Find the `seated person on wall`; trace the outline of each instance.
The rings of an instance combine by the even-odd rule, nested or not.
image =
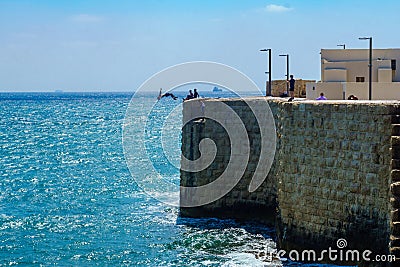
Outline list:
[[[288,97],[288,94],[285,92],[282,93],[278,96],[283,97]]]
[[[348,98],[348,100],[359,100],[357,99],[359,98],[354,95],[350,95]]]
[[[194,90],[193,98],[199,98],[200,97],[199,92],[198,94],[196,87]]]
[[[327,100],[327,98],[323,95],[325,94],[321,92],[319,97],[315,99],[318,100]]]
[[[186,96],[187,97],[183,99],[183,101],[193,99],[194,98],[194,94],[193,94],[192,90],[189,90],[189,94]]]

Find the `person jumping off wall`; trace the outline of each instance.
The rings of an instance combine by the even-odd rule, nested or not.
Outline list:
[[[159,94],[157,98],[159,100],[164,97],[171,97],[175,100],[177,100],[178,96],[177,98],[174,94],[170,93],[168,93],[162,94],[162,88],[160,88]]]

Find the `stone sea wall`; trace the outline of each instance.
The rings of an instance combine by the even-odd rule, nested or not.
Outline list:
[[[388,248],[390,231],[390,194],[391,153],[390,149],[392,128],[390,109],[385,105],[364,104],[359,102],[342,103],[328,102],[319,102],[291,103],[282,102],[279,111],[279,126],[278,132],[281,144],[278,178],[279,183],[278,194],[280,223],[279,228],[282,238],[281,242],[284,247],[298,246],[308,248],[320,247],[322,249],[334,245],[339,238],[345,238],[349,244],[360,249],[369,249],[372,243],[364,241],[369,239],[380,253]]]
[[[277,198],[276,164],[273,164],[271,169],[263,183],[256,191],[250,193],[248,187],[251,180],[256,169],[259,158],[261,147],[260,125],[248,106],[242,100],[221,100],[238,114],[246,129],[249,140],[250,150],[248,163],[243,175],[237,185],[223,197],[209,204],[203,206],[191,208],[181,208],[181,215],[194,217],[207,216],[212,216],[234,218],[245,218],[253,217],[270,224],[274,224],[276,214]],[[202,139],[208,138],[214,141],[217,147],[217,153],[214,160],[208,168],[198,172],[193,172],[181,171],[181,185],[188,186],[200,186],[211,182],[220,177],[227,167],[231,157],[231,141],[226,130],[217,121],[210,119],[203,120],[196,119],[184,127],[182,133],[182,154],[191,161],[200,158],[199,144]],[[201,118],[199,105],[195,99],[194,101],[184,102],[184,121],[189,117],[196,117]],[[212,105],[216,103],[210,99],[204,100],[206,109],[215,109]],[[271,104],[271,109],[277,108],[277,105]],[[224,113],[220,117],[228,117]],[[185,192],[181,192],[181,200],[184,193]],[[224,121],[229,123],[229,119]]]
[[[275,121],[276,133],[276,149],[271,170],[265,174],[266,178],[259,188],[253,192],[249,192],[249,183],[257,167],[262,142],[260,132],[265,125],[256,119],[252,111],[244,101],[232,99],[210,99],[202,100],[206,109],[212,107],[214,102],[219,101],[231,107],[239,116],[246,128],[250,142],[250,154],[245,173],[237,185],[221,199],[200,207],[181,208],[181,216],[210,216],[253,219],[257,218],[269,223],[275,222],[278,238],[278,243],[281,248],[325,249],[336,246],[336,241],[341,238],[346,239],[350,249],[370,249],[375,253],[398,254],[400,245],[400,218],[398,210],[400,206],[400,152],[400,102],[324,101],[300,101],[290,102],[276,98],[261,98],[268,102]],[[182,154],[192,160],[200,157],[198,145],[203,138],[210,138],[215,142],[218,150],[217,155],[209,167],[199,172],[181,172],[181,185],[194,186],[208,183],[218,178],[228,164],[230,157],[230,142],[228,134],[217,122],[206,118],[205,120],[195,120],[185,125],[182,134]],[[184,117],[192,114],[198,105],[197,100],[184,103]],[[260,101],[259,97],[245,101]]]

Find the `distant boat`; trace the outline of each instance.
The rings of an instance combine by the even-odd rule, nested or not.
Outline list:
[[[217,87],[214,87],[213,90],[213,92],[219,92],[223,91],[223,90]]]
[[[56,90],[53,92],[58,93],[63,93],[63,90]]]

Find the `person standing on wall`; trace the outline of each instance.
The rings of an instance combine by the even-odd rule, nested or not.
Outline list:
[[[292,101],[294,98],[295,81],[295,79],[293,77],[293,75],[290,75],[290,80],[288,81],[289,85],[289,93],[290,97],[288,101]]]

